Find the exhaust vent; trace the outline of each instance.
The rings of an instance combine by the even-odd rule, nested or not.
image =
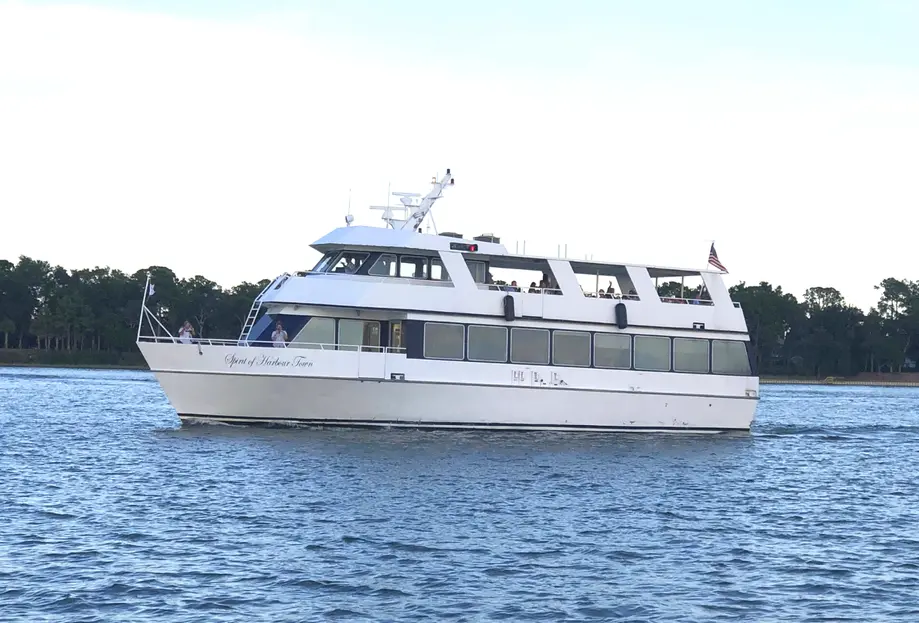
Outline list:
[[[500,244],[500,238],[495,236],[494,234],[484,234],[475,237],[474,240],[481,242]]]

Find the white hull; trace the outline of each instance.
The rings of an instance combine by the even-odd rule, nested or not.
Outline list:
[[[508,380],[516,367],[502,364],[458,364],[481,371],[458,382],[446,367],[456,365],[448,362],[416,361],[392,354],[210,346],[183,345],[142,343],[140,348],[180,418],[235,422],[319,425],[547,430],[712,432],[749,429],[754,417],[759,386],[755,377],[723,377],[541,367],[541,375],[563,374],[567,382],[511,385]],[[405,374],[405,380],[391,380],[390,372]],[[252,366],[244,362],[256,357]]]

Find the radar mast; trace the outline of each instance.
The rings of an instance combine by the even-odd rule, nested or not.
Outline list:
[[[371,206],[371,209],[383,210],[382,218],[392,229],[417,231],[432,208],[435,201],[441,197],[446,187],[454,185],[454,179],[449,168],[439,182],[432,177],[433,189],[416,203],[416,199],[422,196],[418,193],[393,192],[392,195],[399,197],[402,206]],[[396,218],[392,210],[402,210],[402,218]]]

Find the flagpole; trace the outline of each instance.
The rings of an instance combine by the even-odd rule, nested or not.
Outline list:
[[[142,301],[138,323],[137,338],[137,342],[140,342],[140,337],[144,314],[146,300],[149,289],[150,279],[150,275],[147,271],[146,278],[146,282],[144,287],[144,291]]]

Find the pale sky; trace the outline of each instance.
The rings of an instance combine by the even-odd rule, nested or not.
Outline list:
[[[226,287],[312,266],[318,254],[307,245],[344,222],[349,200],[357,224],[383,225],[369,205],[386,202],[388,183],[394,191],[428,192],[430,178],[451,167],[457,183],[433,210],[437,228],[472,235],[493,231],[510,250],[525,239],[527,252],[554,256],[567,243],[569,257],[704,268],[711,239],[729,272],[728,283],[770,281],[800,296],[808,286],[836,286],[850,302],[867,309],[878,300],[873,286],[887,276],[918,279],[916,210],[919,198],[919,2],[890,0],[805,2],[671,1],[488,1],[182,2],[178,1],[0,2],[0,257],[14,261],[21,253],[74,269],[103,264],[130,272],[152,264],[169,266],[181,276],[205,275]]]

